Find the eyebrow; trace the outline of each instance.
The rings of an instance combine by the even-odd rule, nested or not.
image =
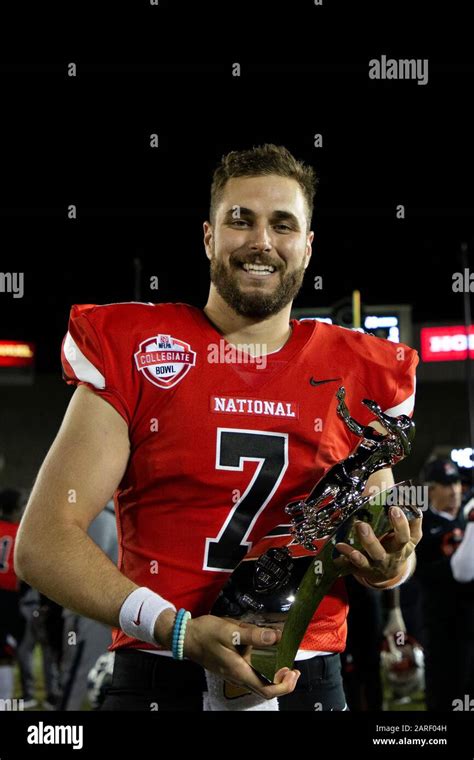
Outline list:
[[[225,214],[224,221],[234,220],[245,217],[252,219],[256,219],[256,215],[254,211],[245,207],[239,207],[240,211],[238,216],[234,217],[234,212],[235,206],[227,210]],[[291,212],[287,210],[274,210],[271,215],[271,220],[285,220],[292,221],[298,228],[300,224],[298,218]]]

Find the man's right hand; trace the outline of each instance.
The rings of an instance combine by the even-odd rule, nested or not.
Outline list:
[[[283,696],[293,691],[300,674],[298,670],[282,668],[275,674],[273,684],[264,685],[241,652],[248,653],[253,645],[263,648],[276,644],[281,639],[281,631],[270,628],[266,628],[210,615],[205,615],[188,621],[184,642],[184,656],[196,662],[206,669],[219,675],[225,680],[246,688],[266,699]],[[171,648],[171,633],[175,613],[166,609],[159,617],[155,626],[155,638]]]

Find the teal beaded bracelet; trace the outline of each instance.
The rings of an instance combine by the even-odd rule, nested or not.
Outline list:
[[[173,628],[172,637],[172,654],[174,659],[183,659],[183,650],[185,633],[187,624],[191,617],[191,613],[183,608],[181,608],[177,613]]]

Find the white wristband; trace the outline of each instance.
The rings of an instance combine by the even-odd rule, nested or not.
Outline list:
[[[119,617],[120,628],[129,636],[155,645],[159,644],[154,637],[154,628],[157,617],[166,609],[171,607],[176,613],[176,607],[170,602],[146,587],[141,587],[136,589],[125,599],[120,610]]]

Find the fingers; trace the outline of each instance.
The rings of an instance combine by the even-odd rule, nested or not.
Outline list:
[[[387,547],[391,555],[401,551],[412,539],[410,525],[403,511],[399,507],[394,507],[388,512],[393,529],[393,535],[390,541],[384,546],[375,535],[371,526],[361,520],[355,523],[356,530],[362,547],[368,556],[372,566],[382,565],[387,559]],[[353,564],[362,569],[371,566],[363,554],[346,544],[336,544],[336,548],[350,560]],[[421,530],[421,526],[414,526],[415,536]]]
[[[283,696],[293,691],[301,674],[299,670],[291,670],[288,668],[282,668],[274,675],[274,683],[269,685],[264,686],[251,667],[247,666],[249,671],[242,676],[242,683],[253,692],[266,699],[270,699]]]
[[[361,521],[356,523],[356,528],[358,536],[363,548],[373,562],[383,562],[386,557],[386,551],[374,533],[370,525],[367,523]]]
[[[399,507],[394,507],[390,510],[389,515],[393,530],[390,534],[382,539],[385,550],[388,554],[393,555],[398,553],[406,558],[412,553],[422,537],[422,516],[413,519],[409,521],[403,511]]]
[[[359,551],[347,544],[341,543],[336,543],[335,547],[343,557],[337,558],[334,563],[336,566],[343,567],[349,567],[361,569],[370,569],[371,566],[367,558]]]
[[[253,646],[259,648],[272,646],[278,643],[281,638],[281,631],[277,629],[260,627],[252,624],[245,623],[241,623],[231,627],[231,632],[232,644],[235,646]],[[228,640],[221,643],[228,645]]]
[[[276,687],[274,686],[284,687],[285,691],[274,694],[271,696],[281,696],[294,690],[294,689],[302,673],[297,669],[291,669],[284,667],[275,673],[274,678],[274,683],[275,684],[263,687],[268,698],[272,698],[268,696],[269,692],[267,690]]]
[[[282,682],[287,673],[292,672],[296,673],[300,673],[300,671],[295,669],[294,671],[291,671],[291,669],[287,667],[283,667],[276,672],[274,676],[274,684],[278,685]]]
[[[411,539],[409,522],[401,509],[395,506],[390,509],[389,514],[390,520],[393,527],[394,535],[393,547],[396,552],[397,549],[401,550]]]
[[[415,518],[409,522],[403,511],[398,507],[392,507],[389,516],[393,531],[383,538],[383,544],[376,537],[370,525],[359,520],[354,524],[363,552],[346,543],[336,543],[335,547],[342,556],[334,560],[334,564],[344,572],[349,571],[353,572],[355,567],[358,571],[381,571],[393,566],[393,562],[400,562],[408,557],[412,553],[422,537],[422,517]]]
[[[339,572],[341,576],[343,576],[354,571],[355,565],[343,554],[344,548],[349,549],[353,552],[353,548],[348,546],[344,544],[335,544],[336,547],[341,555],[334,559],[333,563],[335,567]]]
[[[264,628],[248,623],[235,624],[238,622],[232,620],[222,627],[220,639],[226,650],[221,650],[225,657],[226,663],[225,669],[227,672],[220,671],[225,679],[235,684],[246,688],[264,698],[269,699],[290,693],[295,687],[300,671],[282,668],[274,675],[274,684],[264,685],[249,663],[249,658],[242,656],[228,646],[231,641],[234,646],[247,646],[250,653],[250,647],[255,646],[259,648],[271,646],[277,643],[281,637],[281,629]]]
[[[368,557],[364,556],[364,554],[348,544],[342,543],[335,544],[338,551],[342,554],[354,565],[360,569],[368,569],[372,566],[382,565],[386,559],[386,551],[380,542],[376,537],[371,527],[366,523],[361,521],[356,523],[357,534],[361,544]]]
[[[422,528],[422,516],[418,517],[420,518],[415,518],[409,522],[409,528],[411,540],[416,546],[420,541],[422,537],[423,533]]]

